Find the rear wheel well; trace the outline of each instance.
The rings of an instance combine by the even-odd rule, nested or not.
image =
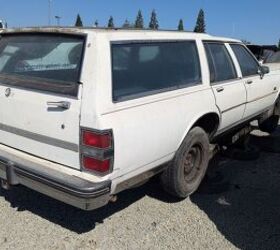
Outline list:
[[[219,116],[215,113],[209,113],[199,118],[192,127],[200,127],[209,135],[209,139],[211,139],[213,137],[217,130],[219,126]]]

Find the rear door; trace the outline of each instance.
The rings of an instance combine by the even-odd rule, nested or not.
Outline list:
[[[221,113],[221,121],[220,130],[224,129],[238,123],[243,117],[245,107],[246,99],[246,92],[245,87],[242,80],[239,78],[231,56],[225,44],[221,42],[205,42],[204,45],[207,56],[210,74],[210,80],[214,94],[216,99],[216,103]]]
[[[278,92],[277,81],[275,81],[275,78],[268,75],[261,77],[258,72],[260,69],[260,65],[251,53],[243,45],[239,44],[231,44],[231,47],[239,63],[241,69],[243,80],[245,84],[247,93],[247,102],[244,117],[248,118],[256,115],[273,104],[276,98]]]
[[[19,34],[15,35],[4,35],[0,41],[0,143],[20,150],[45,159],[76,168],[80,167],[78,150],[79,140],[80,111],[81,101],[80,97],[81,89],[79,82],[84,46],[84,37],[63,35],[47,34]]]

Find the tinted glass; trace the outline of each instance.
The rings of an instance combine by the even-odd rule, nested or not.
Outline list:
[[[205,47],[209,66],[211,83],[216,82],[224,81],[237,78],[237,76],[234,65],[230,56],[224,44],[210,43],[205,43]]]
[[[165,91],[191,86],[201,83],[201,79],[200,64],[197,50],[195,42],[189,41],[191,42],[172,42],[150,43],[117,44],[112,45],[113,89],[113,101],[120,101],[137,98],[143,96]]]
[[[19,79],[16,84],[22,87],[28,87],[43,90],[42,85],[47,82],[46,87],[46,91],[51,91],[55,88],[60,88],[57,93],[63,92],[66,88],[71,89],[71,83],[78,84],[83,48],[83,38],[77,37],[60,36],[52,35],[15,35],[13,36],[3,36],[0,42],[0,78],[7,84],[13,84],[14,77],[20,78]],[[22,80],[26,79],[27,83]],[[61,88],[64,86],[64,90]]]
[[[257,74],[259,69],[259,65],[257,61],[255,59],[244,46],[237,44],[232,44],[231,47],[233,50],[235,54],[240,65],[243,77],[254,75],[256,75]]]

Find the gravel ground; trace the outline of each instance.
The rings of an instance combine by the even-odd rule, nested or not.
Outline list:
[[[219,156],[212,160],[208,174],[199,191],[188,199],[181,201],[175,200],[162,191],[156,178],[140,188],[124,192],[119,197],[117,202],[106,207],[89,213],[68,206],[23,187],[17,187],[9,192],[0,190],[0,249],[129,249],[278,249],[280,242],[280,217],[279,213],[280,201],[280,171],[279,167],[280,155],[280,133],[270,137],[264,136],[257,132],[251,138],[251,143],[262,149],[259,159],[248,161],[233,160]]]

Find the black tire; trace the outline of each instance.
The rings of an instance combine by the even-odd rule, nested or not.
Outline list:
[[[197,190],[201,182],[205,175],[208,166],[209,158],[209,139],[207,134],[202,128],[198,127],[194,127],[187,135],[184,140],[182,144],[178,150],[172,162],[165,171],[161,174],[161,179],[164,189],[170,194],[179,198],[186,198]]]
[[[259,129],[264,132],[271,133],[272,133],[277,129],[279,120],[279,116],[278,115],[274,115],[270,117],[261,123],[259,123]]]

